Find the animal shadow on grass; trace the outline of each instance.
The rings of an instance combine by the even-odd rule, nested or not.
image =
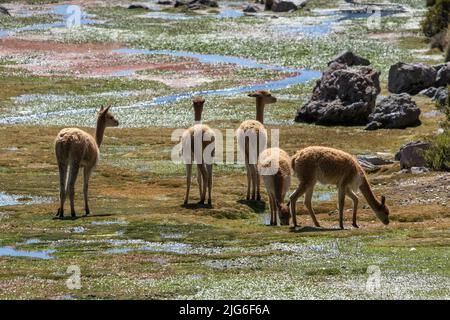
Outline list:
[[[114,214],[108,214],[104,213],[106,214],[96,214],[82,215],[78,215],[74,217],[67,215],[62,218],[58,217],[54,217],[51,219],[56,220],[77,220],[83,218],[107,217],[114,216]]]
[[[241,204],[246,205],[250,208],[256,213],[264,213],[266,208],[266,205],[264,201],[246,200],[238,200],[237,202]]]
[[[210,204],[193,203],[189,203],[187,204],[182,204],[181,207],[187,209],[196,210],[194,209],[204,208],[211,209],[214,207]]]
[[[316,232],[335,231],[342,231],[342,229],[338,228],[332,228],[316,227],[308,226],[304,226],[302,227],[290,228],[291,233],[292,232],[299,233]]]

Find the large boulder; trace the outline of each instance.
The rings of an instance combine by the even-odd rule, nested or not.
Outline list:
[[[405,92],[413,95],[418,93],[422,90],[434,86],[436,79],[437,72],[433,67],[421,63],[407,64],[400,62],[390,66],[388,81],[388,90],[392,93],[401,93]]]
[[[285,12],[294,11],[298,9],[297,5],[293,2],[292,1],[280,0],[274,0],[271,9],[273,12]]]
[[[416,104],[406,92],[401,94],[394,94],[381,100],[376,106],[374,112],[369,117],[370,122],[365,129],[370,130],[385,128],[391,129],[394,128],[398,128],[402,129],[407,127],[416,126],[420,124],[419,116],[421,112],[420,111]]]
[[[424,156],[424,151],[430,148],[430,144],[426,142],[420,141],[411,142],[404,145],[400,147],[400,149],[395,156],[396,160],[400,161],[400,165],[401,169],[409,169],[413,167],[424,167],[426,163]]]
[[[380,73],[373,69],[366,67],[354,69],[338,63],[332,63],[315,86],[312,97],[304,106],[299,108],[294,121],[301,122],[315,123],[323,125],[362,125],[368,123],[368,117],[372,112],[375,106],[376,98],[380,91],[379,77]]]
[[[330,65],[334,62],[340,63],[343,64],[350,66],[357,65],[366,65],[364,66],[370,65],[370,61],[360,56],[355,55],[352,51],[346,50],[343,51],[336,56],[329,62],[328,61],[328,65]]]

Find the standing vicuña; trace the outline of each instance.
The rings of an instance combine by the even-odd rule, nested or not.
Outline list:
[[[201,97],[195,97],[193,100],[194,113],[196,124],[185,131],[182,136],[182,152],[184,160],[186,164],[186,172],[187,186],[184,201],[185,206],[188,202],[191,183],[192,169],[192,164],[194,160],[197,164],[197,178],[200,194],[200,200],[198,204],[204,205],[206,195],[206,191],[208,188],[208,205],[211,205],[212,201],[211,197],[212,187],[212,168],[215,149],[215,135],[213,130],[206,125],[200,123],[205,100]]]
[[[64,217],[64,204],[68,192],[69,194],[72,218],[76,216],[74,205],[74,192],[75,184],[80,167],[84,167],[84,185],[83,189],[84,195],[86,216],[90,213],[88,202],[88,189],[89,179],[92,172],[98,161],[100,152],[99,149],[103,139],[104,133],[106,127],[117,127],[119,123],[109,111],[110,107],[104,108],[102,106],[98,114],[95,138],[91,135],[82,130],[75,128],[66,128],[61,130],[57,136],[55,142],[55,152],[58,164],[60,179],[60,206],[56,216],[60,218]],[[70,175],[67,176],[68,170]]]
[[[295,191],[290,195],[290,206],[293,224],[297,226],[295,205],[297,200],[301,195],[305,194],[304,202],[316,227],[321,227],[316,219],[311,203],[314,187],[317,181],[323,184],[335,184],[338,189],[339,224],[341,229],[343,229],[343,215],[345,195],[351,198],[353,202],[353,226],[358,228],[356,218],[358,202],[358,198],[355,192],[359,188],[366,199],[369,205],[379,219],[386,225],[389,223],[389,210],[385,203],[385,197],[381,196],[381,201],[377,200],[372,191],[364,170],[353,156],[343,151],[325,147],[313,146],[299,150],[292,158],[292,167],[299,181],[299,185]]]
[[[270,225],[277,225],[277,214],[279,217],[281,225],[288,225],[290,216],[289,207],[283,203],[287,192],[289,189],[291,182],[291,162],[288,154],[284,150],[277,148],[270,148],[263,151],[260,155],[258,163],[259,172],[262,177],[268,193],[271,216]]]
[[[245,154],[245,163],[247,175],[247,192],[246,199],[250,201],[250,188],[251,190],[251,199],[259,201],[261,200],[260,191],[260,178],[257,169],[257,160],[261,149],[265,148],[267,138],[267,134],[263,124],[264,122],[264,108],[266,104],[274,103],[278,100],[268,91],[264,90],[259,90],[247,96],[256,98],[256,120],[248,120],[241,123],[236,133],[240,150]]]

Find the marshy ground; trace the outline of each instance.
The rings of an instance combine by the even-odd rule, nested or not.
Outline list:
[[[331,1],[312,1],[307,9],[274,17],[263,13],[251,18],[240,14],[244,2],[220,2],[221,8],[197,12],[169,9],[155,5],[154,11],[126,9],[129,1],[70,1],[35,4],[31,1],[5,3],[14,18],[1,17],[0,45],[0,298],[99,299],[111,298],[200,299],[260,298],[287,299],[325,298],[330,299],[410,299],[429,298],[448,299],[450,295],[450,198],[450,174],[442,172],[415,174],[398,173],[399,164],[386,166],[369,176],[376,195],[386,194],[391,211],[391,224],[383,227],[360,196],[359,229],[351,228],[351,211],[345,213],[345,230],[337,230],[336,189],[320,186],[313,203],[323,229],[315,229],[304,207],[298,204],[300,230],[268,226],[268,206],[257,206],[241,201],[245,195],[246,178],[243,166],[219,164],[214,167],[213,208],[181,207],[185,188],[184,165],[171,163],[170,154],[177,142],[171,141],[172,130],[189,126],[193,115],[189,96],[200,91],[206,98],[204,121],[219,130],[236,129],[242,120],[254,118],[254,102],[245,93],[266,83],[280,101],[266,108],[266,127],[280,130],[280,146],[290,154],[307,145],[323,145],[343,149],[353,154],[380,154],[391,159],[403,143],[434,136],[443,117],[429,98],[422,96],[413,97],[422,112],[420,126],[401,130],[364,131],[362,127],[325,127],[294,123],[295,110],[310,97],[315,80],[331,58],[345,48],[371,60],[373,67],[381,71],[382,95],[386,95],[387,70],[391,64],[400,61],[436,64],[443,61],[442,53],[429,49],[418,28],[425,1],[405,0],[391,2],[408,6],[410,12],[382,17],[380,26],[368,29],[365,18],[342,15],[343,1]],[[90,183],[91,216],[72,220],[51,220],[58,206],[58,172],[53,147],[54,137],[63,126],[78,126],[93,134],[96,110],[104,104],[113,104],[112,111],[120,122],[120,128],[108,129],[101,150],[101,159]],[[61,4],[81,4],[84,22],[78,29],[67,29],[62,25]],[[81,271],[81,289],[69,289],[67,267],[77,264]],[[379,268],[380,286],[377,290],[366,290],[374,267]],[[80,178],[77,183],[76,205],[79,217],[84,214]],[[194,182],[192,201],[199,199]]]

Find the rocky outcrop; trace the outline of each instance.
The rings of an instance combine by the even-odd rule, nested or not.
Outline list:
[[[339,54],[335,57],[329,62],[328,61],[328,65],[330,65],[334,62],[340,63],[349,66],[359,65],[363,65],[365,66],[370,65],[370,61],[367,59],[360,56],[356,55],[351,51],[347,50],[345,50]]]
[[[298,109],[295,119],[295,121],[300,122],[315,123],[323,125],[363,125],[368,122],[368,118],[375,106],[376,98],[380,91],[379,77],[380,73],[372,68],[364,67],[358,69],[350,68],[345,65],[337,63],[332,63],[315,86],[311,99],[303,106]]]
[[[294,11],[298,9],[296,4],[294,2],[282,0],[274,0],[271,9],[273,12],[287,12]]]
[[[400,161],[400,165],[401,169],[409,169],[413,167],[424,167],[426,163],[424,156],[424,151],[430,148],[430,144],[426,142],[420,141],[411,142],[404,145],[400,147],[400,149],[395,156],[395,160]]]
[[[176,0],[174,6],[175,7],[186,7],[191,10],[198,10],[202,8],[203,7],[210,7],[215,8],[219,7],[218,1],[214,0],[194,0],[188,1]]]
[[[434,67],[419,63],[409,64],[399,62],[390,67],[388,79],[388,90],[393,93],[401,93],[405,92],[414,95],[427,88],[434,86],[437,73]]]
[[[369,115],[369,123],[365,129],[368,130],[374,130],[382,128],[392,129],[397,128],[402,129],[408,127],[420,125],[419,114],[420,116],[420,110],[407,92],[401,94],[394,94],[381,100],[376,106],[372,114]]]

